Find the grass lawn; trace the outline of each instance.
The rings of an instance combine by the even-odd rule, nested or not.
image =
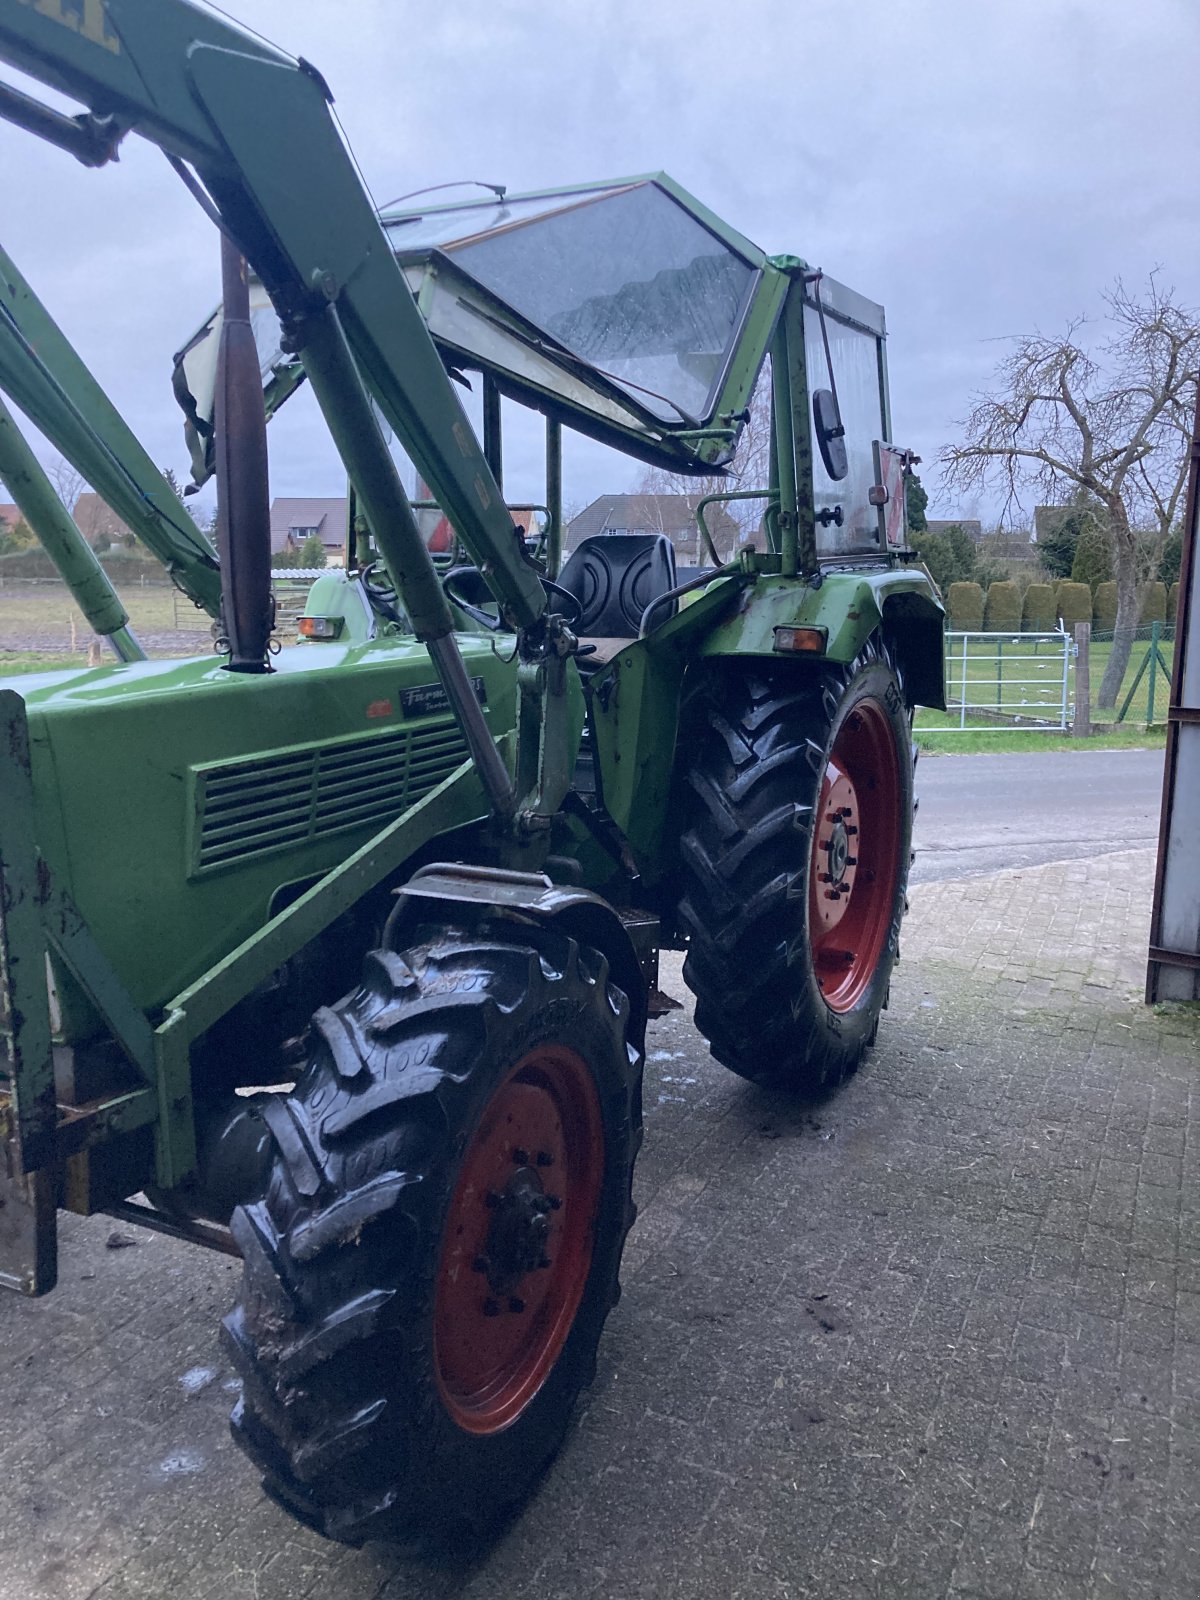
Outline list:
[[[1056,731],[1019,730],[1000,728],[993,730],[969,730],[959,733],[941,733],[918,723],[914,736],[922,752],[932,755],[948,754],[1045,752],[1070,750],[1142,748],[1163,749],[1165,744],[1165,729],[1161,726],[1152,728],[1121,726],[1106,728],[1085,739],[1077,739]],[[920,711],[918,718],[936,714]]]
[[[1062,714],[1063,682],[1062,645],[1056,641],[1007,635],[969,637],[964,656],[962,640],[947,640],[947,694],[953,708],[947,715],[922,711],[918,720],[923,729],[959,727],[964,698],[967,726],[986,728],[989,724],[1058,723]],[[1122,688],[1113,707],[1101,709],[1094,704],[1113,648],[1110,639],[1093,643],[1090,650],[1091,722],[1113,724],[1151,649],[1149,640],[1139,639],[1133,645]],[[1120,727],[1144,726],[1151,716],[1149,667],[1140,678]],[[1154,685],[1153,720],[1164,720],[1170,688],[1160,666]],[[1072,648],[1067,663],[1067,695],[1068,721],[1075,698],[1075,656]],[[1169,672],[1173,658],[1173,644],[1164,641],[1158,648]]]
[[[0,650],[0,676],[52,671],[65,668],[86,666],[86,652],[62,655],[33,652]]]

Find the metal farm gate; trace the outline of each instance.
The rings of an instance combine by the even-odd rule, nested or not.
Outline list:
[[[1021,729],[1067,731],[1073,714],[1071,696],[1074,643],[1064,630],[1043,633],[947,632],[945,636],[946,727],[938,726],[937,732],[976,732]]]

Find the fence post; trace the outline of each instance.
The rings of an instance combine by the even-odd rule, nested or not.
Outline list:
[[[1074,633],[1076,647],[1074,720],[1072,730],[1073,737],[1084,738],[1090,734],[1090,651],[1091,622],[1076,622]]]
[[[1159,621],[1152,622],[1151,635],[1148,694],[1146,722],[1148,727],[1154,720],[1155,692],[1159,661],[1159,645],[1161,626]]]

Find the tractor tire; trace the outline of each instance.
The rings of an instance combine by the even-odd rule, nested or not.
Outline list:
[[[234,1437],[260,1468],[267,1493],[306,1524],[343,1543],[394,1537],[441,1544],[482,1537],[519,1506],[564,1438],[574,1400],[593,1377],[602,1325],[619,1295],[618,1264],[634,1214],[630,1180],[641,1137],[641,1051],[630,1041],[629,999],[609,981],[606,957],[550,928],[485,925],[423,928],[411,949],[369,953],[359,989],[314,1017],[312,1057],[295,1089],[264,1112],[276,1152],[263,1198],[236,1211],[231,1225],[245,1261],[240,1298],[224,1324],[225,1345],[244,1381],[231,1421]]]
[[[914,754],[910,713],[894,661],[876,636],[851,665],[786,671],[772,663],[720,664],[689,694],[684,707],[680,923],[689,945],[682,975],[696,996],[695,1021],[716,1059],[745,1078],[775,1088],[814,1093],[833,1088],[852,1072],[875,1037],[898,948],[911,854]]]

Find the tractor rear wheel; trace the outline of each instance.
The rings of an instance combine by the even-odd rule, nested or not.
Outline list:
[[[913,763],[909,714],[894,662],[875,638],[848,669],[828,664],[802,675],[770,665],[719,666],[689,695],[684,714],[684,776],[680,920],[689,941],[683,976],[696,995],[696,1022],[718,1060],[743,1076],[768,1085],[811,1092],[834,1086],[854,1070],[876,1032],[898,946],[910,858],[913,806]]]
[[[330,1537],[357,1544],[370,1537],[478,1537],[519,1505],[564,1437],[574,1399],[592,1378],[602,1326],[619,1293],[618,1265],[632,1217],[631,1174],[641,1135],[640,1054],[629,1038],[629,1000],[609,980],[606,958],[552,929],[425,929],[414,948],[369,954],[360,988],[313,1019],[313,1056],[296,1089],[267,1116],[277,1153],[265,1196],[235,1213],[233,1228],[246,1262],[240,1299],[225,1323],[226,1343],[245,1385],[232,1419],[233,1435],[262,1470],[266,1489],[288,1510]]]

